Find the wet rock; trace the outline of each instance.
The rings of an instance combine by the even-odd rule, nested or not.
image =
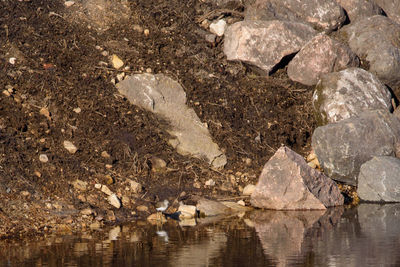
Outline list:
[[[312,138],[312,146],[326,174],[333,179],[352,185],[357,185],[358,176],[361,165],[369,160],[374,156],[393,156],[397,153],[396,146],[400,140],[400,119],[386,111],[380,110],[366,111],[356,117],[325,125],[317,128],[314,132]]]
[[[220,19],[220,20],[214,22],[210,24],[210,31],[218,36],[223,36],[227,26],[227,24],[224,19]]]
[[[224,205],[219,202],[202,198],[203,199],[198,200],[196,207],[202,216],[214,216],[226,214],[230,214],[232,211],[230,208]]]
[[[78,179],[76,179],[76,180],[72,182],[73,187],[77,190],[82,191],[86,191],[87,189],[87,187],[88,183]]]
[[[324,34],[319,34],[310,40],[291,61],[288,66],[287,72],[290,79],[306,85],[316,85],[322,74],[339,71],[351,67],[355,67],[359,66],[359,58],[351,50],[348,46],[337,41]]]
[[[384,83],[392,87],[400,85],[400,72],[398,71],[400,68],[400,39],[395,36],[400,36],[400,26],[388,18],[383,16],[376,15],[376,16],[371,17],[357,21],[343,28],[344,35],[347,37],[349,45],[354,52],[361,58],[365,58],[369,63],[369,71],[375,74]]]
[[[243,192],[242,194],[246,196],[250,196],[254,191],[256,187],[256,186],[252,184],[249,184],[244,187]]]
[[[238,203],[229,201],[222,201],[221,203],[226,206],[230,208],[234,212],[245,212],[253,210],[251,207],[247,207]]]
[[[229,60],[238,60],[258,67],[267,73],[272,72],[274,68],[283,58],[299,51],[317,32],[309,26],[301,23],[293,22],[288,22],[275,20],[273,21],[244,21],[238,22],[228,27],[225,33],[224,46],[224,52]]]
[[[399,24],[400,24],[400,6],[398,0],[374,0],[374,2],[380,6],[384,11],[387,16],[394,21]]]
[[[400,202],[400,159],[393,157],[384,156],[380,157],[375,157],[361,165],[360,172],[358,178],[358,187],[357,192],[361,200],[379,202]]]
[[[186,94],[180,84],[168,77],[162,74],[153,75],[151,74],[137,74],[132,76],[128,76],[125,80],[116,85],[120,93],[127,97],[129,101],[133,104],[155,113],[170,123],[166,130],[173,138],[169,140],[169,144],[176,149],[179,154],[186,155],[190,155],[197,158],[204,159],[215,169],[219,169],[224,167],[227,161],[225,155],[213,141],[207,128],[200,120],[194,111],[186,106]]]
[[[383,15],[384,13],[381,7],[377,4],[375,0],[336,0],[345,10],[349,19],[351,23],[364,18],[370,17],[376,15]]]
[[[185,205],[181,203],[179,206],[178,211],[178,212],[182,212],[181,213],[179,217],[182,219],[190,219],[196,217],[197,213],[197,209],[196,206],[192,205]]]
[[[392,96],[388,89],[380,81],[375,75],[359,68],[350,68],[342,71],[323,75],[317,86],[313,96],[313,105],[317,119],[318,125],[323,125],[328,123],[335,122],[361,114],[366,110],[377,109],[382,109],[388,111],[392,110],[391,100]]]
[[[77,153],[75,152],[79,149],[71,142],[66,140],[66,141],[63,142],[63,145],[66,150],[70,153],[72,154]]]
[[[305,0],[301,1],[295,0],[256,0],[255,2],[247,7],[245,18],[247,20],[277,20],[294,21],[308,23],[318,28],[327,29],[335,29],[344,23],[346,16],[342,7],[335,2],[337,1],[321,0]]]
[[[124,63],[117,55],[113,54],[111,57],[111,62],[112,66],[116,69],[120,69],[124,64]]]
[[[325,209],[328,207],[342,205],[344,200],[335,182],[316,170],[310,168],[302,157],[293,151],[286,147],[281,147],[270,159],[265,165],[259,179],[254,192],[251,196],[251,203],[254,207],[279,210],[314,209]]]
[[[196,224],[196,220],[195,218],[189,219],[187,219],[183,218],[183,220],[182,218],[180,222],[179,220],[179,226],[184,227],[192,227],[196,226],[197,222]]]
[[[121,207],[121,203],[119,199],[116,195],[117,194],[111,194],[107,199],[109,203],[110,204],[116,208],[119,209]]]

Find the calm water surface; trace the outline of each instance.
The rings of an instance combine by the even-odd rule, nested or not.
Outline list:
[[[223,219],[213,218],[184,222],[169,221],[163,225],[151,225],[141,222],[104,229],[76,236],[51,236],[44,240],[25,243],[1,243],[0,266],[358,266],[400,266],[400,204],[381,205],[365,204],[351,209],[339,208],[326,211],[294,211],[290,212],[258,211]]]

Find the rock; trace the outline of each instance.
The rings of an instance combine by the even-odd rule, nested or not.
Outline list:
[[[268,73],[272,72],[274,68],[283,58],[291,55],[299,51],[317,32],[309,26],[301,23],[273,20],[275,21],[244,21],[238,22],[228,27],[225,33],[224,44],[224,52],[229,60],[239,60],[256,66]]]
[[[40,109],[39,113],[44,116],[48,119],[51,120],[50,112],[49,112],[48,108],[44,107]]]
[[[370,17],[376,15],[383,15],[384,13],[381,7],[377,4],[375,0],[336,0],[340,6],[341,5],[344,8],[351,23],[364,18]]]
[[[343,8],[334,1],[326,0],[304,0],[300,1],[296,0],[257,0],[246,8],[245,20],[272,20],[293,21],[297,22],[308,23],[318,28],[333,30],[337,28],[345,22],[346,18]]]
[[[137,74],[132,76],[128,76],[125,80],[116,85],[120,93],[127,97],[132,104],[153,112],[169,122],[169,126],[165,130],[173,137],[169,140],[169,144],[176,149],[179,154],[188,155],[205,160],[210,164],[212,168],[219,169],[223,168],[227,162],[226,157],[217,144],[213,142],[207,127],[200,121],[194,110],[186,106],[186,94],[179,83],[162,74],[153,75],[151,74]]]
[[[226,29],[227,25],[224,19],[220,19],[220,20],[214,22],[210,24],[210,31],[218,36],[223,36]]]
[[[256,187],[256,186],[252,184],[249,184],[244,187],[242,195],[249,196],[253,193]]]
[[[385,14],[391,19],[397,23],[400,24],[400,6],[398,0],[374,0],[374,2],[380,6],[384,11]]]
[[[186,219],[184,218],[179,221],[179,226],[184,227],[192,227],[196,226],[196,219],[194,218],[190,219]]]
[[[351,50],[348,46],[337,41],[324,34],[319,34],[310,40],[299,52],[288,65],[287,73],[290,79],[306,85],[316,85],[322,74],[339,71],[351,67],[356,67],[360,64],[358,57]]]
[[[165,223],[167,221],[165,217],[166,216],[164,216],[159,213],[154,213],[150,215],[147,218],[148,221],[153,224],[160,223],[158,222]]]
[[[400,26],[388,18],[383,16],[376,15],[371,17],[360,20],[353,23],[348,26],[343,28],[344,35],[347,37],[349,45],[354,52],[362,59],[366,59],[369,64],[369,71],[375,74],[384,83],[392,87],[400,86],[400,72],[398,71],[400,68],[400,39],[395,36],[400,36]]]
[[[47,163],[49,160],[46,154],[40,154],[39,157],[39,161],[43,163]]]
[[[110,158],[111,157],[109,153],[106,151],[102,151],[101,154],[102,157],[105,158]]]
[[[114,193],[105,185],[102,185],[101,187],[101,191],[107,195],[110,196]]]
[[[70,7],[76,3],[73,1],[65,1],[64,4],[66,7]]]
[[[116,195],[117,194],[113,194],[109,196],[108,197],[107,199],[109,203],[113,206],[118,209],[121,207],[121,203],[119,199]]]
[[[77,190],[82,191],[86,191],[87,189],[87,185],[88,183],[78,179],[76,179],[76,180],[72,182],[73,187]]]
[[[246,206],[245,202],[242,200],[240,200],[236,202],[238,204],[242,206]]]
[[[344,200],[336,184],[330,179],[321,173],[309,167],[303,157],[286,147],[280,147],[265,165],[259,179],[250,201],[254,207],[279,210],[301,210],[324,209],[327,207],[342,205]]]
[[[215,181],[212,179],[210,179],[206,181],[205,184],[206,186],[210,186],[211,187],[215,185]]]
[[[120,69],[124,64],[124,63],[117,55],[113,54],[111,57],[111,62],[112,66],[116,69]]]
[[[142,186],[141,184],[130,179],[127,179],[127,181],[128,181],[130,185],[130,190],[131,188],[132,192],[136,194],[141,192],[143,187]]]
[[[251,207],[247,207],[238,203],[229,201],[222,201],[221,203],[226,206],[230,208],[234,212],[245,212],[253,210]]]
[[[153,172],[162,172],[166,170],[167,163],[162,159],[158,157],[152,157],[150,160],[152,165],[151,167]]]
[[[78,150],[77,148],[72,142],[68,141],[64,141],[63,143],[65,150],[66,148],[68,152],[72,154],[76,153],[77,149]]]
[[[185,205],[181,203],[180,204],[178,210],[178,212],[182,212],[181,213],[179,217],[182,219],[188,219],[195,218],[197,214],[197,211],[196,206],[192,205]]]
[[[148,207],[144,205],[140,205],[136,207],[136,210],[140,212],[148,212]]]
[[[90,215],[94,213],[94,211],[92,209],[88,208],[81,210],[80,214],[81,213],[83,215]]]
[[[393,157],[384,156],[380,157],[375,157],[361,165],[360,172],[358,178],[358,187],[357,192],[361,200],[379,202],[400,202],[400,159]]]
[[[96,230],[100,228],[101,226],[100,222],[96,221],[94,222],[93,223],[89,225],[89,228],[92,230]]]
[[[350,68],[342,71],[328,74],[323,76],[317,85],[313,97],[313,105],[318,124],[323,125],[329,123],[335,122],[361,114],[367,110],[376,109],[382,109],[388,111],[392,110],[391,100],[392,96],[388,89],[379,80],[376,76],[360,68]]]
[[[199,211],[201,216],[215,216],[220,215],[229,214],[233,211],[230,208],[224,205],[219,202],[201,198],[198,202],[196,206],[197,210]]]
[[[102,185],[98,183],[97,183],[93,186],[97,189],[101,189]]]
[[[325,173],[333,179],[352,185],[357,185],[357,179],[361,165],[369,160],[374,156],[394,156],[396,152],[396,144],[398,144],[400,139],[400,119],[386,111],[380,110],[366,111],[356,117],[325,125],[317,128],[314,132],[312,138],[312,146],[316,154]]]

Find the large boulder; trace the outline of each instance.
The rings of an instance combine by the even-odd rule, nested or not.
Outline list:
[[[197,158],[206,160],[213,168],[218,169],[223,168],[227,162],[226,157],[217,144],[213,142],[207,127],[200,120],[194,110],[186,106],[186,94],[180,84],[172,79],[162,74],[152,75],[154,74],[136,74],[128,77],[117,85],[119,92],[123,95],[133,104],[159,115],[163,119],[170,123],[165,130],[173,137],[169,140],[169,144],[175,148],[177,152],[183,155],[190,155]]]
[[[361,166],[358,181],[358,187],[357,192],[361,200],[379,202],[400,202],[400,159],[393,157],[383,156],[381,157],[375,157]]]
[[[324,29],[335,29],[342,24],[343,24],[346,18],[343,8],[334,1],[326,0],[301,0],[303,1],[295,0],[256,0],[255,2],[247,6],[245,17],[246,20],[276,20],[274,19],[290,21],[296,21],[310,24],[317,28]]]
[[[357,185],[359,172],[361,165],[369,160],[374,156],[394,156],[398,152],[400,137],[400,119],[387,111],[379,110],[367,111],[355,117],[318,127],[314,132],[312,138],[312,146],[325,173],[333,179],[353,185]]]
[[[384,12],[380,6],[373,0],[336,0],[345,10],[349,19],[351,23],[364,18],[370,17],[376,15],[382,15],[385,13]]]
[[[400,84],[400,39],[397,37],[400,36],[400,25],[388,18],[383,16],[376,15],[371,17],[360,20],[353,23],[348,26],[343,28],[344,35],[348,40],[349,45],[354,52],[361,58],[369,62],[369,71],[377,75],[382,82],[392,87],[399,86]]]
[[[335,182],[330,179],[318,171],[308,166],[303,157],[286,147],[280,147],[265,165],[255,189],[251,196],[251,203],[254,207],[279,210],[301,210],[324,209],[327,207],[343,205],[343,198]]]
[[[317,32],[309,26],[301,23],[280,21],[241,21],[229,26],[225,32],[224,51],[228,60],[239,60],[256,66],[268,73],[272,71],[277,64],[285,57],[293,54],[299,51],[303,45],[313,37]]]
[[[291,61],[288,66],[287,72],[290,79],[306,85],[316,85],[322,74],[339,71],[351,67],[355,67],[359,66],[359,58],[351,50],[348,46],[335,40],[324,34],[319,34],[309,41]]]
[[[400,24],[400,2],[397,0],[374,0],[384,11],[388,17],[397,23]]]
[[[377,77],[371,73],[359,68],[350,68],[342,71],[323,75],[317,85],[313,97],[313,104],[318,124],[323,125],[352,117],[361,114],[366,110],[381,109],[388,111],[392,111],[392,106],[391,101],[392,97],[390,92],[385,85],[381,83]]]

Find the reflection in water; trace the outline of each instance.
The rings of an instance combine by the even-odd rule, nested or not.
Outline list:
[[[325,211],[259,211],[218,221],[208,219],[180,225],[178,222],[169,220],[166,224],[153,226],[143,222],[136,222],[132,224],[113,227],[106,230],[94,231],[77,236],[50,236],[40,241],[33,241],[27,244],[4,242],[0,243],[0,266],[179,266],[400,266],[400,204],[382,205],[365,204],[353,209],[336,208]]]

